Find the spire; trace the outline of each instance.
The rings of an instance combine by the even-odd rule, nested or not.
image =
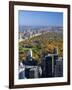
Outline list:
[[[32,60],[32,50],[30,49],[28,53],[29,60],[33,61]]]

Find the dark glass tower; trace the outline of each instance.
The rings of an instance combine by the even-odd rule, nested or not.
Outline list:
[[[45,77],[52,77],[52,57],[51,56],[47,56],[45,59]]]

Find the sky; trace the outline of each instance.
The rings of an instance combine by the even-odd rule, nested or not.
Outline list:
[[[18,20],[19,25],[24,25],[37,26],[63,26],[63,13],[59,12],[50,12],[36,11],[31,11],[19,10],[18,14],[18,18],[19,22]]]

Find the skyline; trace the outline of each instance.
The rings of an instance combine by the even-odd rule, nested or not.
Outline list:
[[[37,11],[29,11],[25,10],[27,11],[23,10],[19,10],[18,15],[18,19],[19,21],[18,22],[20,26],[24,25],[35,26],[62,26],[63,28],[63,13],[61,12],[51,12]]]

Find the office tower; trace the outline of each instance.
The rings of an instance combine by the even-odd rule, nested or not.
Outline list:
[[[56,61],[55,70],[55,77],[63,77],[63,60],[58,60]]]
[[[38,67],[33,67],[35,68],[31,68],[29,72],[29,77],[32,78],[38,78],[39,76],[38,75],[39,71],[38,73]]]
[[[25,68],[22,62],[19,62],[19,79],[24,79],[25,77]]]
[[[24,78],[25,76],[25,78],[29,79],[30,78],[38,78],[39,76],[38,72],[39,74],[38,69],[38,65],[37,61],[32,58],[32,51],[31,48],[28,52],[28,53],[27,57],[25,61],[22,61],[22,62],[25,67],[24,68],[25,70],[20,73],[21,79]],[[23,74],[24,76],[23,78]]]
[[[53,73],[53,67],[52,60],[52,56],[47,56],[49,55],[45,56],[44,60],[43,61],[43,69],[42,67],[43,71],[43,77],[52,77]]]
[[[45,77],[54,77],[55,75],[55,68],[56,62],[58,59],[58,49],[54,48],[53,53],[54,54],[49,54],[43,57],[42,64],[42,69],[43,71],[42,76]]]

